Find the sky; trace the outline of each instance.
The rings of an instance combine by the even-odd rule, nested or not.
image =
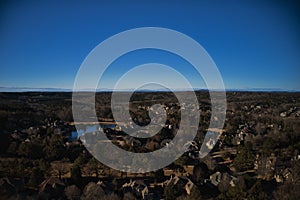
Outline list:
[[[181,32],[192,38],[202,45],[214,61],[218,68],[223,79],[226,89],[261,89],[300,90],[300,18],[299,14],[300,8],[296,1],[225,1],[218,0],[206,1],[118,1],[52,1],[48,0],[40,1],[16,1],[1,1],[0,6],[0,87],[57,88],[72,88],[77,73],[82,63],[86,57],[97,45],[113,35],[130,29],[144,27],[163,27]],[[122,75],[135,66],[151,62],[161,63],[175,68],[189,80],[194,88],[206,88],[202,78],[187,61],[169,52],[151,49],[146,49],[128,53],[120,57],[111,64],[98,85],[99,88],[111,88]],[[176,82],[175,77],[166,77],[172,82]],[[124,84],[124,88],[131,88],[131,83]],[[181,88],[180,84],[173,87]],[[140,77],[147,76],[142,73]],[[161,74],[162,78],[168,76]]]

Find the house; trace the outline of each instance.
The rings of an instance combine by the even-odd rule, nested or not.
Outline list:
[[[207,141],[206,145],[209,150],[213,149],[214,145],[215,147],[216,141],[217,140],[215,140],[211,138],[210,138],[208,142]]]
[[[20,131],[16,130],[11,134],[11,137],[16,140],[20,140],[20,141],[25,139],[26,138],[26,134]]]
[[[65,183],[62,182],[59,178],[55,177],[50,177],[46,179],[39,185],[39,191],[41,198],[47,198],[51,199],[52,198],[56,198],[60,196],[62,192],[64,192],[65,187]]]
[[[217,187],[221,182],[225,182],[230,184],[230,186],[234,187],[236,184],[237,178],[233,176],[226,172],[222,173],[218,171],[217,172],[211,175],[210,177],[210,181],[213,185]]]
[[[245,139],[246,136],[246,132],[245,134],[242,130],[241,132],[234,136],[233,140],[232,140],[234,145],[239,145],[243,143]]]
[[[199,148],[198,144],[194,141],[191,141],[187,142],[185,145],[184,143],[185,152],[196,151],[200,150],[199,149]]]
[[[165,185],[169,185],[169,184],[173,183],[175,187],[176,187],[178,191],[184,192],[188,195],[190,195],[192,189],[194,185],[194,184],[188,177],[184,176],[171,176],[170,179],[165,181]]]
[[[135,139],[132,137],[128,135],[122,138],[124,139],[124,140],[127,145],[132,146],[141,146],[141,142],[139,140]]]
[[[189,179],[185,186],[185,187],[186,192],[189,196],[194,185],[194,183]]]
[[[275,167],[277,159],[275,156],[276,155],[272,155],[268,157],[261,157],[261,159],[258,155],[256,158],[255,165],[255,169],[257,170],[258,178],[260,178],[266,180],[271,180],[274,176],[275,171]]]
[[[149,192],[149,188],[148,187],[144,182],[143,180],[134,180],[133,182],[131,178],[130,181],[130,182],[123,184],[122,187],[124,193],[129,192],[131,192],[137,196],[142,197],[142,199],[148,199]]]
[[[276,182],[281,183],[287,180],[291,179],[292,171],[290,168],[286,168],[281,170],[280,170],[278,174],[277,172],[274,176],[274,177],[276,181]]]
[[[292,171],[290,168],[287,168],[283,170],[282,175],[285,181],[286,180],[287,180],[291,177]]]
[[[280,112],[280,117],[286,117],[287,116],[287,112],[282,112],[281,114]]]

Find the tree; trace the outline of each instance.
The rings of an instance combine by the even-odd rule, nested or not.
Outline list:
[[[199,200],[203,199],[202,196],[202,195],[198,187],[197,186],[193,186],[193,189],[192,187],[189,197],[188,195],[188,199],[193,200]]]
[[[172,200],[176,199],[177,196],[179,196],[179,192],[174,184],[174,182],[172,181],[167,185],[166,186],[164,190],[163,196],[165,197],[165,200]]]
[[[36,187],[43,181],[44,177],[42,172],[39,168],[35,167],[32,170],[28,183],[31,186]]]
[[[188,157],[185,153],[184,155],[183,155],[176,160],[175,159],[174,164],[182,168],[183,168],[183,166],[187,164],[189,158]]]
[[[103,199],[104,195],[105,197],[105,193],[104,191],[100,185],[93,183],[95,182],[91,182],[87,184],[84,189],[83,194],[81,198],[81,200],[94,200]]]
[[[83,150],[83,148],[79,145],[73,145],[69,146],[67,150],[66,157],[69,158],[70,161],[73,162],[77,159],[75,158],[78,158],[80,154]]]
[[[9,147],[9,143],[8,141],[10,140],[10,136],[9,134],[1,133],[0,136],[0,154],[2,154],[6,152],[8,147]],[[2,122],[4,121],[1,121],[1,125],[0,126],[3,124],[6,124]],[[2,131],[4,130],[2,129],[1,129]]]
[[[27,157],[31,159],[39,159],[44,157],[44,153],[42,145],[40,142],[41,141],[33,141],[35,140],[28,142],[24,142],[19,145],[18,152],[19,155]]]
[[[262,151],[264,155],[268,155],[272,153],[274,150],[275,146],[275,142],[272,138],[268,137],[265,141],[264,139],[263,146],[263,147]]]
[[[235,200],[246,199],[246,193],[238,186],[234,186],[236,187],[230,187],[228,191],[224,193],[222,193],[216,198],[219,200],[226,200],[230,199]]]
[[[46,154],[46,157],[50,160],[59,160],[64,157],[66,150],[64,144],[64,139],[62,135],[53,134],[44,141],[45,146],[44,150]]]
[[[80,166],[81,166],[86,163],[87,160],[85,154],[81,153],[80,153],[78,157],[75,159],[74,164]]]
[[[69,107],[65,107],[61,109],[57,112],[57,116],[63,121],[68,122],[73,120],[72,114],[72,110],[70,105]]]
[[[196,184],[201,185],[204,183],[204,179],[208,178],[209,174],[209,172],[208,168],[206,164],[202,162],[201,162],[196,166],[194,167],[193,171],[193,175],[192,177]]]
[[[50,167],[49,161],[48,163],[46,160],[42,159],[40,159],[38,165],[39,165],[39,169],[45,173],[47,173]]]
[[[101,196],[101,200],[120,200],[120,198],[117,194],[113,193],[114,194],[104,195],[102,198]]]
[[[87,165],[88,170],[91,176],[92,175],[95,173],[97,178],[99,175],[98,170],[99,162],[100,161],[96,160],[94,157],[90,159]]]
[[[130,192],[128,192],[124,194],[123,200],[137,200],[137,198]]]
[[[82,177],[82,173],[80,167],[78,165],[74,165],[71,169],[71,179],[76,183],[80,183]]]
[[[81,191],[76,185],[72,185],[65,188],[65,196],[66,196],[68,200],[79,200],[81,195]]]
[[[235,167],[238,171],[243,171],[253,169],[254,165],[254,161],[255,157],[252,152],[252,145],[250,142],[246,142],[246,144],[245,145],[238,148],[238,153],[236,157],[233,162],[233,163]]]
[[[12,141],[14,142],[11,142],[7,150],[7,153],[11,155],[16,155],[18,153],[18,149],[19,145],[16,141]]]
[[[62,175],[66,174],[69,170],[65,162],[61,161],[56,161],[52,162],[53,166],[52,164],[53,169],[56,173],[56,176],[57,174],[60,180],[62,177]]]
[[[296,200],[300,199],[300,195],[299,184],[294,184],[290,182],[286,182],[278,187],[273,193],[274,197],[274,199],[279,200]]]

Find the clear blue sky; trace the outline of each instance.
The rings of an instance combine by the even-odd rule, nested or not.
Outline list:
[[[225,1],[176,1],[134,1],[78,1],[0,1],[0,87],[72,88],[77,71],[84,59],[92,49],[102,41],[115,34],[129,29],[149,26],[170,28],[181,32],[193,38],[204,47],[216,63],[223,78],[226,88],[236,88],[240,89],[255,88],[277,88],[289,90],[300,90],[300,26],[299,5],[293,1]],[[172,55],[165,52],[150,51],[136,52],[135,56],[130,55],[125,59],[121,58],[114,63],[115,66],[122,65],[129,69],[133,65],[156,61],[165,64],[181,66],[186,76],[194,82],[194,86],[202,87],[202,81],[195,76],[188,64]],[[106,74],[107,88],[121,73],[117,67],[113,68]]]

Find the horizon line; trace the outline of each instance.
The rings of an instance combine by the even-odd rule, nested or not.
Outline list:
[[[73,89],[67,88],[55,88],[47,87],[43,88],[23,87],[0,87],[0,92],[5,93],[12,93],[33,92],[94,92],[95,90],[96,89],[88,89],[88,88],[75,91]],[[172,90],[164,89],[138,89],[136,90],[132,88],[124,89],[115,89],[103,88],[99,88],[95,91],[98,92],[130,92],[134,91],[139,92],[162,92],[183,91],[181,92],[188,91],[208,91],[208,89],[206,88],[176,88]],[[225,88],[225,92],[278,92],[300,92],[300,89],[292,89],[272,88]],[[211,91],[224,91],[221,89],[211,89]]]

